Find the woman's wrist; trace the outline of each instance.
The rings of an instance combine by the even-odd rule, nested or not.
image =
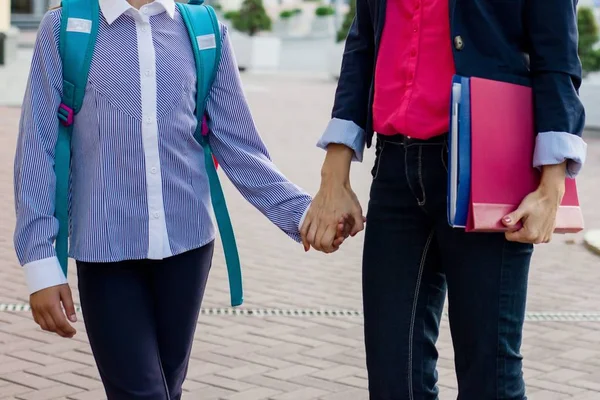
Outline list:
[[[353,155],[353,150],[345,145],[339,144],[330,144],[327,149],[327,154],[321,170],[322,183],[329,183],[349,184],[349,176],[351,163]]]
[[[561,198],[565,190],[566,168],[566,161],[560,164],[542,166],[540,185],[539,189],[545,192],[558,193]]]

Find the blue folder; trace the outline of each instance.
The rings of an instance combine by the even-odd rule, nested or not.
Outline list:
[[[449,137],[448,144],[448,203],[447,212],[449,225],[458,228],[466,226],[470,199],[471,165],[471,129],[470,106],[470,82],[469,78],[454,75],[452,83],[452,88]]]

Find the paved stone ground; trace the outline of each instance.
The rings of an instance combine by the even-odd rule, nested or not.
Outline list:
[[[199,322],[184,399],[279,400],[322,399],[367,400],[361,317],[202,315]],[[552,244],[539,247],[533,264],[528,311],[532,313],[526,328],[523,349],[530,400],[576,399],[583,400],[600,399],[600,322],[565,321],[559,322],[535,321],[535,312],[600,312],[600,258],[584,249],[581,235],[556,237]],[[255,210],[224,180],[244,267],[247,308],[361,310],[360,263],[362,236],[346,243],[340,252],[327,256],[312,252],[305,254],[300,246],[290,241]],[[0,311],[0,399],[40,400],[45,399],[93,400],[105,398],[81,322],[77,324],[78,334],[73,340],[62,339],[38,330],[27,312]],[[313,194],[318,189],[319,168],[324,154],[313,146],[328,120],[334,85],[325,80],[245,76],[247,93],[259,127],[276,163],[286,175]],[[26,303],[28,299],[24,279],[15,259],[11,237],[14,224],[12,192],[12,166],[19,112],[18,108],[0,108],[0,303]],[[599,188],[597,178],[600,174],[600,139],[590,139],[588,163],[580,179],[581,200],[589,228],[600,228]],[[441,400],[449,400],[457,396],[448,326],[445,320],[439,342]],[[218,249],[204,304],[206,308],[228,307],[227,284],[222,252]],[[353,166],[353,185],[363,204],[367,204],[370,166],[374,155],[369,151],[364,164]],[[70,281],[76,293],[76,277],[71,266]]]

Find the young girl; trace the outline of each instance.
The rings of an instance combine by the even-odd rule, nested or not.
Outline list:
[[[109,399],[180,399],[200,306],[212,258],[215,233],[210,214],[210,196],[202,149],[192,136],[197,126],[194,91],[197,71],[186,27],[173,0],[100,0],[100,24],[83,105],[76,117],[72,135],[71,256],[77,260],[79,292],[86,330]],[[68,321],[77,321],[68,281],[60,266],[53,245],[59,226],[54,216],[56,185],[54,158],[59,122],[57,115],[63,88],[59,42],[61,8],[49,11],[41,23],[33,57],[30,79],[23,106],[15,168],[15,188],[17,223],[14,243],[28,283],[34,320],[44,329],[69,338],[76,333]],[[299,241],[301,220],[312,198],[285,178],[273,164],[251,118],[226,30],[222,27],[222,56],[206,107],[211,145],[221,167],[244,197],[294,240]],[[339,225],[335,244],[339,246],[345,237]]]

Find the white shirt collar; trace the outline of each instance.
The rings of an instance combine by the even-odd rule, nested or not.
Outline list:
[[[111,24],[123,14],[130,10],[137,11],[125,0],[99,0],[100,8],[108,24]],[[175,12],[175,0],[154,0],[142,7],[142,10],[146,8],[148,9],[148,15],[154,15],[159,14],[162,12],[166,12],[173,19]]]

